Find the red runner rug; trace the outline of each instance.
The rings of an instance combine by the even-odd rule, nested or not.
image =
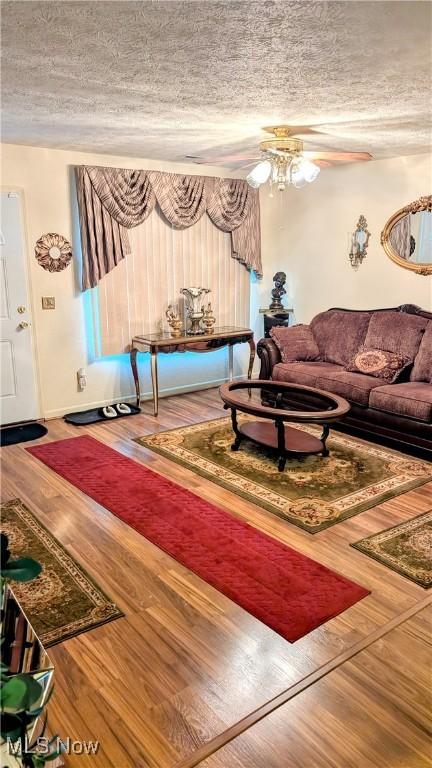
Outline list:
[[[88,436],[82,436],[26,448],[30,453],[144,536],[150,541],[289,641],[293,642],[369,594],[367,590],[324,566],[279,542],[157,473]]]

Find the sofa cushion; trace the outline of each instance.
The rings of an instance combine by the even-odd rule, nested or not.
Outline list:
[[[379,387],[372,392],[370,396],[370,407],[391,413],[412,418],[418,420],[428,422],[432,422],[432,384],[421,382],[406,382],[399,384],[387,385]]]
[[[369,393],[376,387],[382,386],[382,381],[372,376],[349,372],[344,370],[325,371],[317,377],[315,386],[320,389],[323,389],[339,395],[356,404],[366,407],[369,403]]]
[[[411,381],[424,381],[432,384],[432,321],[429,321],[423,335],[410,377]]]
[[[428,322],[426,318],[419,316],[391,310],[372,313],[365,341],[365,347],[383,349],[402,355],[413,361],[417,355],[425,328]]]
[[[380,349],[370,349],[363,344],[346,367],[347,371],[365,374],[381,379],[385,383],[393,383],[398,379],[402,371],[412,364],[408,358],[394,352]]]
[[[318,314],[312,321],[310,326],[320,352],[321,357],[324,361],[341,365],[346,365],[351,359],[360,346],[364,342],[372,312],[356,311],[348,311],[335,309]]]
[[[270,331],[270,335],[280,351],[283,364],[287,363],[301,361],[313,361],[318,359],[320,355],[318,347],[309,326],[304,324],[298,324],[290,327],[276,326],[272,327]]]
[[[274,366],[272,373],[272,380],[287,382],[309,386],[314,386],[318,376],[324,372],[335,371],[343,371],[343,367],[332,364],[321,362],[298,362],[296,363],[279,363]]]

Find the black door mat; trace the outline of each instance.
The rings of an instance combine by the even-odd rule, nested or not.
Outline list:
[[[88,425],[94,423],[103,421],[104,422],[113,422],[121,418],[123,418],[140,413],[141,409],[133,405],[128,404],[131,410],[131,413],[125,414],[118,414],[116,418],[108,419],[100,415],[101,408],[95,408],[80,412],[71,413],[64,416],[64,420],[68,423],[78,426]]]
[[[35,440],[45,435],[48,431],[46,427],[36,422],[25,424],[5,427],[0,430],[0,446],[8,446],[24,442]]]

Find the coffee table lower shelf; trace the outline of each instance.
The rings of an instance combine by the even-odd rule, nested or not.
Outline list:
[[[233,451],[239,450],[242,440],[246,438],[256,443],[273,449],[279,453],[278,466],[279,471],[283,471],[287,459],[290,455],[297,456],[315,454],[329,455],[325,442],[328,435],[328,426],[324,425],[321,439],[301,430],[285,425],[281,422],[253,421],[235,425],[234,429],[236,437],[231,447]]]
[[[222,384],[219,390],[225,409],[231,409],[231,418],[235,439],[231,447],[235,451],[239,449],[244,438],[274,450],[278,458],[278,470],[283,472],[287,458],[319,453],[325,458],[329,453],[326,443],[331,424],[339,421],[350,411],[350,404],[344,398],[329,392],[315,388],[286,382],[250,379]],[[286,421],[300,425],[307,424],[321,425],[322,431],[319,438],[306,431],[285,425]],[[238,424],[237,411],[248,414],[261,420]]]

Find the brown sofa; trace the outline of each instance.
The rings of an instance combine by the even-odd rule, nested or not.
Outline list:
[[[314,317],[309,326],[319,349],[319,357],[316,361],[283,363],[278,347],[272,339],[260,339],[257,350],[261,362],[260,379],[271,379],[307,385],[330,391],[347,399],[351,405],[351,412],[338,427],[359,433],[364,437],[380,440],[398,448],[432,459],[432,314],[414,305],[403,305],[395,308],[362,311],[333,308]],[[388,384],[377,377],[346,371],[345,367],[362,344],[402,354],[414,361],[395,383]]]

